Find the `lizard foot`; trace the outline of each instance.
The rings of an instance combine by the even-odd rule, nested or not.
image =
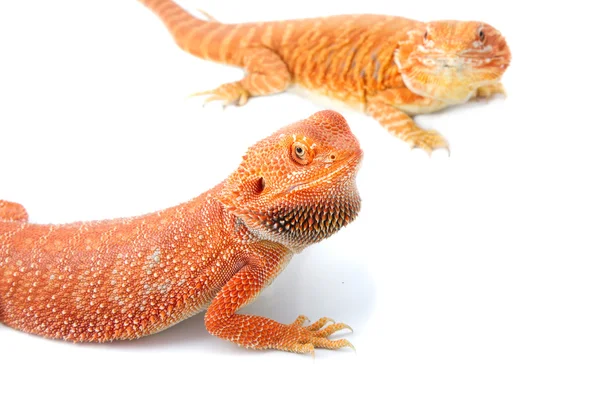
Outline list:
[[[506,91],[501,83],[497,83],[491,85],[479,87],[475,96],[474,99],[488,99],[497,94],[502,94],[500,95],[506,96]]]
[[[450,151],[449,145],[445,138],[436,131],[432,130],[418,130],[407,134],[407,135],[402,138],[410,145],[411,149],[418,148],[422,149],[430,156],[435,149],[446,149],[449,155]]]
[[[236,105],[241,106],[247,103],[250,96],[249,92],[238,82],[232,82],[230,83],[224,84],[215,89],[212,90],[194,93],[190,97],[209,95],[210,96],[205,99],[204,104],[213,101],[223,101],[223,107],[230,105]]]
[[[290,351],[298,353],[309,353],[314,357],[314,348],[337,349],[348,347],[355,350],[354,346],[346,339],[331,340],[327,337],[340,330],[347,329],[352,330],[347,324],[341,323],[336,323],[331,319],[326,317],[322,318],[307,326],[303,324],[309,320],[306,316],[301,315],[292,323],[286,326],[287,330],[277,347],[282,350]]]

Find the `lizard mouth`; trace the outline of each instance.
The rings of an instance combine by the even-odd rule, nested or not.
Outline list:
[[[343,163],[326,174],[314,180],[306,182],[301,182],[294,185],[290,187],[286,190],[285,194],[287,194],[313,187],[327,181],[331,181],[333,177],[334,178],[341,175],[347,175],[356,172],[358,169],[362,160],[363,153],[360,149],[356,154],[352,156]],[[347,171],[347,173],[343,172]]]

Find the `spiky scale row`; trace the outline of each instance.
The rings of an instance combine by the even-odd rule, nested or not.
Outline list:
[[[39,225],[26,222],[24,208],[16,203],[0,201],[0,321],[17,329],[49,338],[97,342],[136,338],[160,331],[204,309],[207,328],[210,333],[250,348],[271,348],[299,352],[312,352],[315,347],[335,348],[350,346],[348,342],[332,341],[326,338],[332,333],[348,326],[336,323],[322,330],[295,324],[285,325],[263,317],[236,314],[237,310],[252,301],[283,269],[294,253],[333,234],[355,218],[361,205],[354,180],[363,152],[341,115],[330,111],[323,111],[280,130],[249,149],[239,169],[224,182],[189,202],[161,211],[139,217],[58,225]],[[312,143],[312,158],[301,164],[291,159],[290,150],[298,141]],[[319,222],[299,229],[283,218],[299,215]],[[283,229],[274,229],[275,224],[283,224]],[[334,163],[330,154],[338,155]]]

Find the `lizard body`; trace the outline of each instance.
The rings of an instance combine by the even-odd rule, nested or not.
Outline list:
[[[49,338],[97,342],[136,338],[157,332],[205,309],[206,329],[212,334],[250,348],[274,348],[298,352],[313,352],[315,347],[338,348],[351,345],[344,339],[332,341],[327,338],[330,334],[347,326],[341,323],[326,325],[329,319],[323,318],[309,326],[302,326],[307,319],[301,315],[293,324],[285,325],[263,317],[237,314],[237,310],[252,301],[283,269],[294,253],[333,234],[355,218],[360,208],[360,199],[356,189],[355,177],[362,155],[359,144],[340,115],[332,111],[323,111],[282,129],[250,148],[238,169],[223,182],[196,198],[177,206],[139,217],[58,225],[28,223],[26,210],[17,203],[0,201],[0,321],[17,329]]]
[[[294,84],[364,110],[389,131],[410,144],[430,152],[434,149],[448,147],[446,140],[438,132],[420,129],[410,117],[416,114],[429,113],[479,97],[489,97],[497,93],[504,93],[500,80],[510,61],[510,51],[502,35],[490,25],[475,21],[435,21],[427,23],[394,16],[372,15],[343,15],[320,18],[236,24],[223,24],[211,17],[206,21],[196,18],[171,0],[140,0],[162,19],[180,48],[200,58],[243,67],[247,73],[241,81],[224,84],[213,90],[197,93],[210,96],[207,101],[220,100],[227,104],[244,105],[250,97],[282,92]]]

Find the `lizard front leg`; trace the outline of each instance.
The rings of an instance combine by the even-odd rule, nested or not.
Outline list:
[[[20,204],[8,201],[0,200],[0,220],[8,221],[23,222],[28,222],[28,214],[25,208]]]
[[[255,349],[276,349],[300,353],[314,353],[314,348],[338,349],[344,347],[353,347],[346,339],[331,340],[327,337],[340,329],[349,329],[348,325],[341,323],[334,323],[324,326],[333,320],[323,317],[311,325],[303,326],[308,319],[304,316],[299,316],[293,323],[286,325],[264,317],[249,315],[235,314],[239,309],[253,301],[259,294],[279,273],[288,262],[290,255],[288,249],[269,249],[274,246],[266,245],[262,255],[247,261],[244,265],[227,283],[220,291],[210,305],[205,315],[205,322],[208,332],[218,337],[234,342],[243,347]]]
[[[230,104],[243,105],[248,101],[249,97],[272,94],[282,92],[287,88],[291,81],[291,76],[286,65],[276,53],[266,48],[252,48],[243,50],[243,65],[247,72],[246,76],[242,80],[224,84],[215,89],[196,93],[191,96],[209,95],[205,102],[216,101],[222,101],[225,106]]]
[[[367,100],[366,111],[391,133],[407,143],[413,148],[421,148],[429,154],[434,150],[440,148],[444,148],[449,151],[447,140],[436,131],[430,130],[424,130],[418,126],[408,114],[395,107],[394,105],[404,105],[413,107],[418,111],[419,109],[432,110],[443,108],[443,105],[435,100],[422,97],[415,94],[406,88],[390,89],[381,92]]]

